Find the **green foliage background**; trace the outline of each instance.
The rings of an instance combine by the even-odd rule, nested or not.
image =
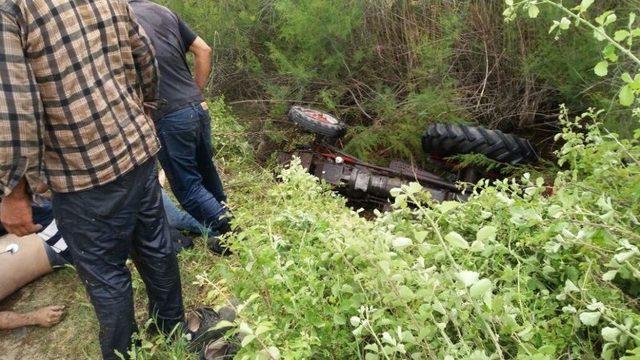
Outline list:
[[[283,113],[290,101],[311,103],[337,112],[354,125],[348,150],[366,157],[383,153],[407,157],[419,153],[418,134],[429,121],[476,122],[538,134],[547,122],[553,122],[549,136],[557,141],[558,172],[550,183],[529,174],[493,183],[481,181],[469,202],[434,203],[416,183],[396,190],[394,209],[367,221],[326,186],[297,166],[279,170],[279,183],[257,164],[243,126],[220,99],[212,103],[218,163],[232,178],[224,178],[231,192],[236,222],[244,231],[228,239],[235,256],[215,266],[183,267],[203,294],[221,294],[221,286],[240,302],[235,339],[242,343],[239,359],[528,359],[640,359],[640,161],[640,133],[636,128],[639,113],[617,108],[618,74],[631,66],[620,59],[607,81],[595,75],[593,67],[601,58],[602,45],[588,32],[562,33],[558,40],[550,41],[549,24],[563,15],[553,10],[540,13],[538,19],[503,23],[503,5],[493,1],[273,1],[242,0],[211,2],[170,2],[217,48],[217,75],[210,89],[225,94],[228,101],[252,99],[270,100],[272,114]],[[176,346],[150,339],[137,358],[183,357],[184,339]],[[621,19],[637,1],[602,1],[592,6],[617,9]],[[610,133],[617,125],[623,136]],[[586,110],[594,105],[605,110]]]
[[[616,96],[609,85],[593,74],[592,67],[599,59],[599,45],[589,32],[577,32],[554,41],[548,35],[549,23],[558,16],[557,10],[546,10],[539,15],[544,19],[520,19],[512,23],[505,23],[502,14],[504,8],[503,1],[352,0],[344,1],[307,0],[162,0],[193,26],[215,49],[215,75],[210,87],[212,94],[224,94],[228,101],[252,99],[269,102],[268,110],[274,115],[281,116],[292,103],[305,103],[337,113],[352,125],[347,150],[368,160],[380,157],[422,158],[418,137],[429,122],[470,122],[521,134],[545,146],[558,128],[559,104],[563,103],[578,114],[593,104],[608,111],[607,126],[614,131],[629,137],[633,125],[612,99]],[[623,10],[637,8],[640,2],[604,0],[593,6]]]

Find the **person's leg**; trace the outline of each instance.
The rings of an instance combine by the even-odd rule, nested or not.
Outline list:
[[[84,285],[94,307],[100,326],[99,340],[104,359],[117,359],[116,351],[126,357],[131,345],[132,334],[138,330],[135,321],[131,276],[126,264],[131,247],[142,190],[142,186],[136,180],[136,174],[140,172],[138,168],[109,184],[85,191],[66,194],[54,194],[53,203],[54,216],[61,232],[70,249],[78,274]]]
[[[6,253],[0,254],[0,300],[2,300],[16,291],[25,285],[53,271],[46,250],[46,243],[36,235],[32,235],[24,237],[18,237],[14,235],[7,235],[0,237],[0,251],[4,251],[10,245],[16,244],[18,249],[15,253]]]
[[[62,259],[49,252],[50,248],[45,242],[36,235],[32,235],[20,238],[13,235],[0,236],[0,251],[4,250],[11,245],[16,245],[18,250],[14,253],[6,253],[0,254],[0,301],[13,293],[23,286],[37,279],[42,276],[52,272],[55,265],[61,264]],[[11,311],[0,312],[0,330],[9,330],[34,325],[49,327],[59,323],[64,313],[64,306],[57,305],[44,307],[27,313],[19,313]]]
[[[203,184],[216,198],[221,203],[227,203],[227,197],[224,191],[223,184],[221,180],[216,167],[213,161],[213,156],[214,156],[212,144],[211,122],[211,118],[208,112],[199,105],[197,108],[201,122],[202,130],[202,135],[197,148],[197,157],[198,167],[203,179]]]
[[[205,230],[204,226],[199,223],[196,219],[186,212],[179,209],[164,190],[162,190],[162,195],[164,207],[168,222],[171,227],[179,230],[188,231],[195,234],[202,234]]]
[[[132,257],[145,284],[149,300],[149,316],[155,316],[160,329],[166,333],[170,332],[176,325],[184,322],[184,311],[182,297],[179,267],[173,244],[171,240],[170,229],[164,211],[161,188],[157,178],[157,171],[155,167],[148,169],[139,180],[144,186],[144,194],[140,203],[141,207],[138,213],[133,245]]]
[[[202,135],[201,121],[198,113],[195,108],[189,107],[164,116],[158,123],[158,134],[162,145],[162,149],[159,154],[159,159],[166,173],[173,192],[184,209],[202,224],[216,229],[225,224],[220,219],[226,210],[215,197],[203,184],[203,179],[198,167],[197,159],[197,147]]]

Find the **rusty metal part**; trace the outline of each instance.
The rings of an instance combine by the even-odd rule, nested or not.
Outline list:
[[[456,200],[464,201],[467,197],[457,186],[436,175],[401,161],[393,161],[389,168],[381,167],[365,163],[348,155],[325,148],[319,148],[310,150],[302,150],[292,153],[281,153],[278,157],[278,162],[283,165],[289,164],[294,156],[299,157],[304,168],[317,177],[336,187],[338,191],[349,198],[368,201],[378,204],[386,202],[391,198],[391,190],[413,182],[418,182],[431,194],[433,199],[437,201]]]

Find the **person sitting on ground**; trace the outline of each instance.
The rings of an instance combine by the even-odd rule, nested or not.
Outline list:
[[[53,216],[50,202],[46,199],[41,199],[32,206],[34,223],[43,228],[39,233],[24,237],[19,237],[7,234],[4,228],[0,223],[0,301],[27,284],[57,269],[73,263],[70,251],[58,229]],[[65,306],[61,305],[54,305],[45,307],[26,313],[20,313],[9,311],[0,311],[0,330],[11,330],[27,326],[51,327],[59,323],[64,314]],[[172,237],[176,251],[191,246],[191,240],[181,234],[179,230],[199,231],[194,225],[199,223],[183,211],[179,210],[166,193],[163,193],[165,211],[171,214]]]

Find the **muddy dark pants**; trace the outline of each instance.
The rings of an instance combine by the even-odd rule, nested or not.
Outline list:
[[[146,286],[149,303],[149,313],[156,317],[162,330],[169,331],[184,318],[179,269],[164,211],[154,158],[111,183],[85,191],[66,194],[54,194],[53,201],[54,215],[63,236],[69,246],[79,275],[84,284],[96,312],[100,326],[99,338],[103,357],[107,359],[116,359],[115,350],[125,356],[131,344],[132,334],[137,331],[134,312],[131,276],[126,264],[127,258],[131,256]]]

